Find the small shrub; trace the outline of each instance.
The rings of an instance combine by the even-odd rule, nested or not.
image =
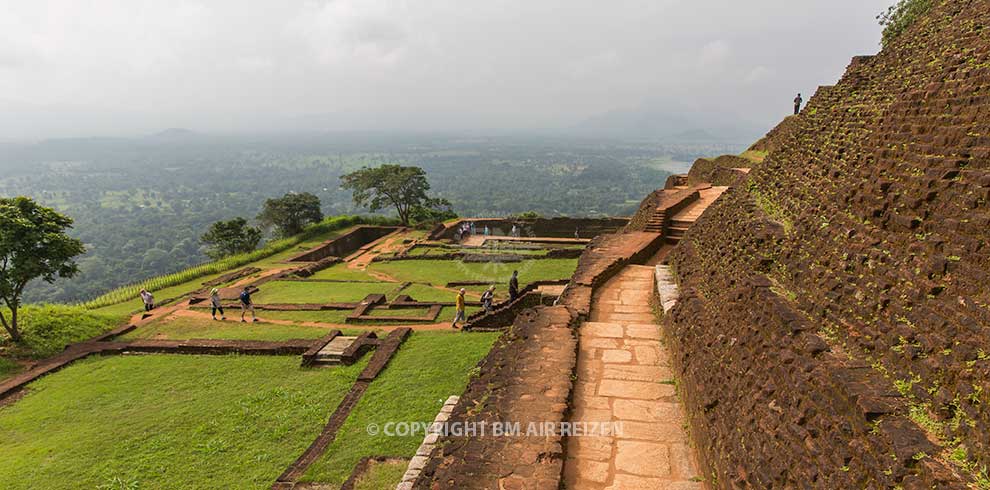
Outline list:
[[[885,47],[893,40],[908,28],[919,18],[928,12],[933,5],[934,0],[899,0],[896,4],[891,6],[884,12],[877,16],[880,25],[884,27],[881,44]]]
[[[18,353],[31,357],[40,358],[52,356],[62,351],[67,345],[97,336],[117,326],[120,319],[114,316],[94,313],[78,306],[40,304],[23,306],[20,311],[21,328],[24,338],[24,344],[18,348],[26,348],[27,352]],[[0,336],[0,343],[6,343],[10,340],[5,336]]]

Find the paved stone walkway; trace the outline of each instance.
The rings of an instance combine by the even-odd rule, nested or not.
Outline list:
[[[685,423],[683,407],[677,397],[666,350],[660,343],[660,331],[654,320],[650,302],[655,285],[655,267],[629,265],[599,290],[592,307],[591,320],[580,327],[578,369],[572,422],[621,422],[620,430],[615,436],[568,437],[564,478],[566,489],[573,490],[701,490],[706,488],[699,478]]]

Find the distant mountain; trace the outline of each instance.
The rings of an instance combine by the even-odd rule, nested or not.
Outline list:
[[[592,116],[573,126],[563,129],[564,133],[585,137],[624,139],[643,139],[674,143],[728,143],[752,141],[759,137],[765,129],[753,124],[747,124],[744,119],[739,119],[731,115],[713,115],[689,109],[663,109],[652,107],[641,107],[630,109],[619,109]],[[727,125],[722,121],[744,121],[738,125]]]

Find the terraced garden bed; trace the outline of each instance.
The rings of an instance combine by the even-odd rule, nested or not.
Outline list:
[[[499,334],[484,333],[414,332],[386,369],[374,382],[356,406],[324,455],[311,466],[301,481],[317,482],[338,485],[342,484],[362,457],[382,455],[412,457],[422,441],[424,434],[406,437],[370,436],[367,429],[371,423],[382,427],[389,422],[431,422],[447,397],[463,392],[474,367],[486,355]],[[391,485],[399,483],[396,479]]]
[[[29,393],[14,404],[0,409],[0,461],[0,489],[139,488],[143,489],[198,488],[267,488],[278,475],[319,433],[331,408],[341,400],[367,362],[325,369],[301,369],[296,356],[211,356],[145,355],[86,358],[29,385]]]

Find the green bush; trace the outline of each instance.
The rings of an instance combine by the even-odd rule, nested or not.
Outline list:
[[[79,306],[44,304],[22,306],[19,310],[19,325],[24,337],[24,344],[15,348],[16,354],[36,358],[45,358],[59,353],[69,344],[89,339],[110,330],[119,324],[119,317],[94,313]],[[9,344],[10,340],[2,330],[3,334],[0,338],[0,344]]]
[[[893,40],[909,27],[920,17],[927,13],[933,6],[934,0],[899,0],[898,3],[888,8],[888,10],[877,16],[880,25],[884,27],[882,38],[882,45],[885,47]]]
[[[338,216],[325,219],[321,222],[308,226],[301,234],[270,242],[260,249],[247,253],[229,256],[222,259],[190,268],[171,274],[153,277],[135,284],[119,287],[81,305],[88,309],[95,309],[128,301],[138,297],[141,289],[146,289],[152,292],[181,284],[202,277],[227,271],[260,260],[289,249],[298,244],[313,237],[358,224],[396,224],[394,219],[382,217]]]

